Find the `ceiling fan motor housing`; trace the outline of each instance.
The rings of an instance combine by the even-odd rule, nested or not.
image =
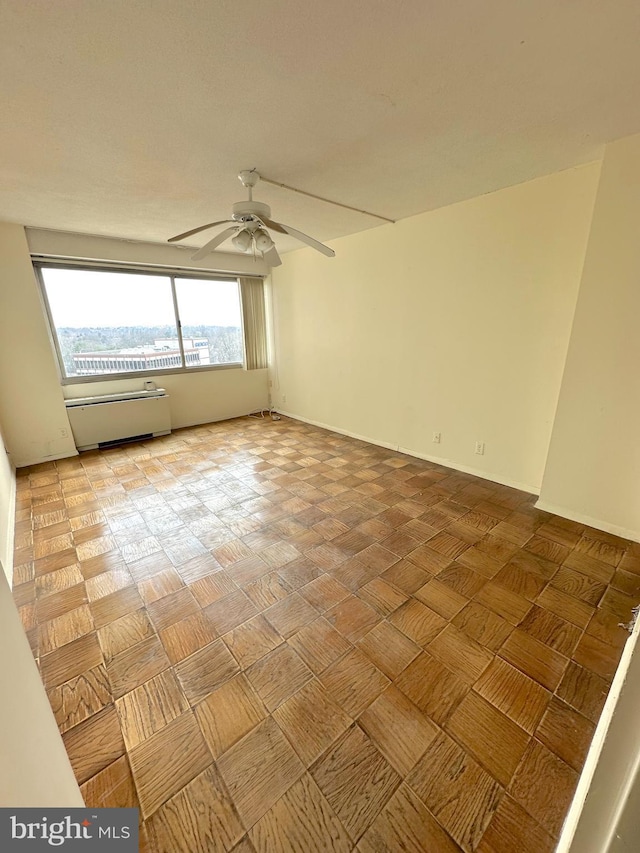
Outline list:
[[[233,211],[232,218],[237,221],[246,221],[253,218],[265,218],[269,219],[271,216],[271,210],[268,204],[254,201],[244,201],[233,204]]]

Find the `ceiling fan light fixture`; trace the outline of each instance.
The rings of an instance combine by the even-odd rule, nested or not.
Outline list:
[[[244,254],[252,249],[262,253],[264,259],[272,266],[281,264],[271,232],[288,235],[328,257],[335,257],[335,251],[312,237],[288,225],[271,220],[271,210],[268,204],[253,200],[252,189],[260,178],[256,169],[242,171],[238,176],[241,182],[249,191],[249,199],[232,205],[232,218],[206,224],[169,238],[168,242],[174,243],[193,236],[218,225],[229,225],[201,248],[192,256],[193,260],[200,260],[230,238],[235,248]],[[282,184],[275,184],[323,201],[327,200]],[[330,202],[339,206],[366,213],[339,203]]]
[[[233,245],[242,252],[246,252],[250,248],[252,241],[251,233],[247,229],[243,229],[233,236],[232,241]]]
[[[267,252],[274,246],[274,242],[268,232],[262,228],[258,228],[254,233],[254,237],[256,248],[262,252]]]

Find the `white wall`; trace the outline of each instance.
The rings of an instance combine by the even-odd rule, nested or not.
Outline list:
[[[3,569],[10,587],[12,580],[13,552],[15,509],[15,474],[13,466],[7,454],[2,435],[0,430],[0,574]]]
[[[49,340],[23,227],[0,222],[0,404],[2,408],[2,422],[6,446],[16,467],[76,454]]]
[[[637,806],[640,795],[640,735],[637,724],[640,701],[640,622],[638,622],[625,647],[592,741],[570,809],[566,819],[556,853],[633,853],[639,849],[640,815]]]
[[[84,806],[83,801],[34,659],[16,609],[4,574],[0,572],[0,677],[0,807],[61,807]]]
[[[285,255],[283,266],[273,271],[275,358],[274,401],[280,410],[294,416],[444,462],[498,481],[537,491],[541,483],[573,317],[599,173],[599,164],[591,164],[332,242],[338,257],[330,260],[308,249]],[[475,441],[485,441],[485,456],[474,455]],[[434,430],[442,434],[441,445],[431,443]]]
[[[76,453],[64,404],[65,397],[90,395],[142,388],[142,379],[79,384],[61,389],[52,348],[29,252],[87,259],[173,266],[188,263],[194,268],[209,270],[204,264],[189,263],[188,256],[193,250],[172,246],[139,243],[55,232],[29,230],[29,245],[21,226],[0,222],[0,400],[6,444],[15,465],[19,467]],[[234,369],[158,376],[154,380],[169,391],[172,422],[174,428],[239,416],[266,407],[268,403],[267,370],[249,371]],[[226,254],[215,262],[230,271],[261,273],[266,269],[261,262],[254,266],[253,259]],[[68,438],[61,437],[61,430],[66,430]]]
[[[640,336],[638,332],[640,311],[640,136],[633,136],[608,145],[606,149],[573,329],[539,504],[544,508],[633,539],[640,541],[640,443],[638,436],[640,421]]]
[[[13,539],[15,516],[15,472],[6,452],[0,432],[0,650],[0,793],[0,807],[19,806],[83,806],[83,801],[70,764],[16,608],[10,590],[13,568]],[[4,419],[7,410],[0,404],[0,413]]]
[[[211,260],[215,257],[216,271],[246,275],[266,275],[270,269],[261,258],[235,253],[217,252],[197,262],[190,260],[196,249],[175,244],[162,244],[111,238],[43,229],[27,228],[26,233],[31,254],[62,258],[78,258],[87,260],[161,266],[211,272]]]
[[[171,414],[171,421],[173,429],[240,416],[268,407],[268,370],[225,369],[199,372],[191,374],[171,374],[146,377],[168,391]],[[68,385],[62,390],[66,399],[141,389],[142,379],[123,379],[102,382]]]

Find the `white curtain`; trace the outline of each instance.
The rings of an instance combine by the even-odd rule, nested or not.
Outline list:
[[[262,278],[246,277],[239,277],[242,304],[245,356],[245,365],[247,370],[266,368],[268,365],[264,286]]]

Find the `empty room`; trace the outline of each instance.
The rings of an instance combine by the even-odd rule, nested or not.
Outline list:
[[[274,2],[4,0],[0,4],[0,541],[0,849],[39,844],[156,853],[357,851],[361,853],[622,853],[637,849],[640,779],[638,608],[640,604],[640,395],[638,389],[640,289],[640,12],[631,0],[553,2]]]

